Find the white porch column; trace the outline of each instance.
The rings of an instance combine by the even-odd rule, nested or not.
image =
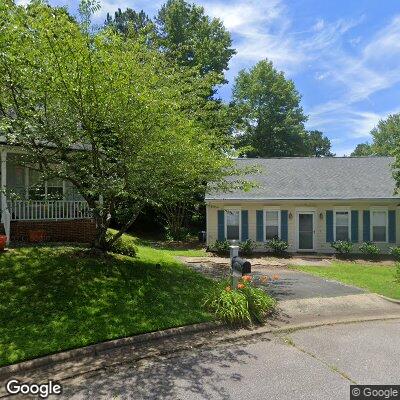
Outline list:
[[[1,191],[0,195],[1,199],[1,209],[2,213],[1,218],[1,222],[5,223],[4,222],[4,219],[5,211],[7,207],[6,200],[7,202],[6,195],[7,173],[7,151],[5,150],[1,150]]]
[[[6,194],[7,180],[7,151],[2,149],[1,154],[1,207],[2,215],[1,213],[2,218],[1,219],[4,225],[5,233],[7,237],[7,246],[10,241],[10,220],[11,220],[9,211],[7,207],[7,198]]]

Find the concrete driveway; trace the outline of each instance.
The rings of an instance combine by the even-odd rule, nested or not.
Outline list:
[[[255,279],[266,291],[279,300],[290,300],[297,299],[337,297],[342,296],[360,294],[365,292],[362,289],[334,281],[327,280],[323,278],[311,275],[306,273],[281,267],[279,268],[272,268],[256,266],[253,269],[253,275]],[[261,276],[268,276],[270,278],[264,285],[260,281]],[[276,279],[271,279],[275,276]]]
[[[287,267],[289,262],[300,265],[306,263],[324,266],[329,269],[329,260],[318,260],[284,259],[276,260],[251,259],[252,267],[252,274],[256,282],[263,287],[273,296],[279,300],[286,300],[335,297],[360,294],[365,292],[362,289],[340,283],[294,270]],[[186,264],[190,268],[211,278],[216,279],[227,278],[229,274],[230,262],[228,258],[198,257],[178,257],[178,259]],[[263,284],[260,279],[263,275],[269,278],[267,282]]]
[[[276,335],[268,334],[255,338],[220,344],[209,348],[195,349],[160,357],[147,359],[98,372],[91,376],[80,376],[65,382],[63,398],[74,399],[207,399],[244,400],[261,399],[319,399],[340,400],[349,398],[350,384],[398,384],[400,380],[400,371],[398,364],[400,353],[400,320],[391,320],[318,327],[297,331],[293,333]]]

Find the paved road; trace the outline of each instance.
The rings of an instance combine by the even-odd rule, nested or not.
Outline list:
[[[337,325],[301,330],[286,336],[266,335],[249,340],[221,344],[209,349],[197,349],[108,369],[91,376],[79,377],[64,383],[65,387],[64,398],[75,399],[226,399],[244,400],[261,399],[318,399],[341,400],[349,398],[349,386],[353,381],[362,384],[400,384],[400,370],[398,364],[400,357],[400,320],[395,320]]]
[[[362,289],[347,285],[337,282],[328,280],[298,271],[282,268],[255,267],[253,273],[256,278],[262,275],[266,275],[270,277],[279,276],[279,279],[273,280],[269,280],[265,287],[270,294],[279,300],[305,299],[308,298],[321,298],[334,297],[364,293]]]

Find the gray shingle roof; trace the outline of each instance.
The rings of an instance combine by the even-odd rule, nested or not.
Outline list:
[[[206,196],[206,200],[229,199],[267,200],[278,199],[321,199],[325,200],[334,199],[382,199],[399,198],[400,196],[394,194],[395,184],[392,174],[391,164],[395,159],[391,157],[354,157],[308,158],[296,158],[243,159],[234,160],[239,168],[251,165],[255,165],[263,171],[259,174],[247,175],[244,179],[257,182],[260,186],[248,192],[240,191],[234,191],[229,193],[211,192]]]

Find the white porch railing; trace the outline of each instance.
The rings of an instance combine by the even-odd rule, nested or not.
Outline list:
[[[7,201],[8,209],[10,213],[11,221],[22,220],[62,220],[85,219],[91,218],[91,211],[86,201],[63,201],[65,200],[49,201],[23,200],[15,200],[13,201]]]

